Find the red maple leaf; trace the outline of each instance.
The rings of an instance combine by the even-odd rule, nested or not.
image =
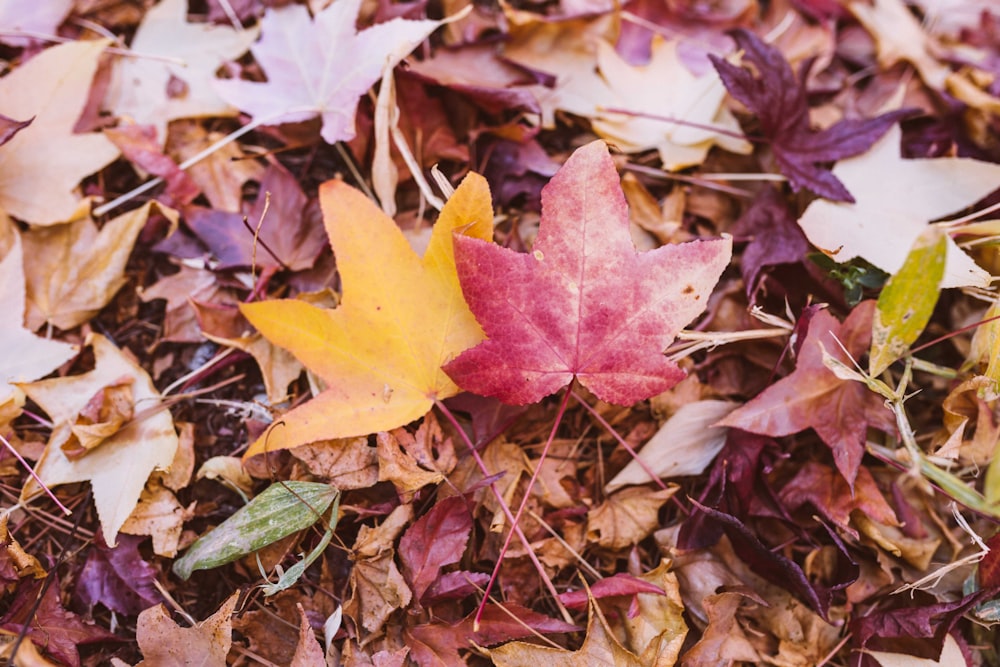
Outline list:
[[[794,372],[769,387],[759,395],[721,421],[719,425],[734,427],[762,435],[784,436],[812,428],[831,449],[837,468],[849,484],[853,485],[865,448],[867,427],[873,427],[889,433],[896,432],[893,414],[885,407],[883,399],[858,382],[840,379],[823,364],[823,348],[831,356],[850,366],[860,357],[869,347],[875,301],[867,301],[859,304],[841,325],[827,310],[816,312],[810,322]]]
[[[665,246],[639,254],[630,240],[627,207],[615,167],[604,143],[597,140],[577,150],[542,191],[542,215],[539,233],[531,254],[522,254],[482,241],[455,237],[456,263],[465,298],[489,339],[447,364],[444,369],[463,389],[511,404],[533,403],[567,385],[575,377],[602,400],[626,406],[670,388],[686,374],[662,353],[683,326],[705,309],[707,297],[732,255],[730,238]]]

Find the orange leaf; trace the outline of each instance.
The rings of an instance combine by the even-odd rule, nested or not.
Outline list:
[[[336,309],[324,309],[293,299],[242,305],[243,314],[267,339],[288,350],[329,385],[327,389],[309,402],[291,411],[248,449],[247,457],[269,450],[289,448],[324,439],[358,436],[395,428],[425,415],[435,400],[458,394],[459,388],[439,367],[482,339],[484,335],[464,301],[456,273],[452,244],[453,232],[488,240],[492,237],[492,205],[486,180],[470,173],[442,210],[423,259],[416,255],[393,220],[357,190],[339,181],[326,182],[319,190],[326,228],[337,259],[344,292],[342,302]]]

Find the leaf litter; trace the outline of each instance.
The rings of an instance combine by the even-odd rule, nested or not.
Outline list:
[[[489,7],[460,1],[430,12],[422,3],[120,3],[32,3],[0,2],[4,66],[0,90],[0,301],[8,306],[0,410],[0,655],[20,664],[716,665],[996,664],[991,625],[1000,619],[995,549],[1000,492],[996,258],[998,187],[997,9],[981,1],[574,3]]]

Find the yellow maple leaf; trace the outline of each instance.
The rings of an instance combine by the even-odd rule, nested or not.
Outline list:
[[[456,232],[490,241],[492,237],[492,207],[488,184],[480,175],[469,174],[446,204],[434,228],[425,256],[418,258],[393,220],[360,192],[337,180],[320,186],[320,200],[326,228],[336,259],[343,287],[343,302],[335,309],[323,309],[293,298],[240,306],[245,316],[267,339],[288,350],[329,385],[327,389],[305,404],[290,411],[249,448],[246,457],[272,450],[289,448],[324,439],[359,436],[398,427],[426,414],[435,400],[454,395],[460,390],[440,368],[443,364],[483,339],[483,333],[464,301],[453,260],[452,234]]]

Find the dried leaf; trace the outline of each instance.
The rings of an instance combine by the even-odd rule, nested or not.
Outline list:
[[[611,495],[601,504],[587,513],[588,524],[587,533],[588,539],[596,542],[603,547],[614,549],[623,549],[635,545],[659,527],[658,511],[661,506],[672,497],[679,487],[673,487],[652,492],[645,488],[631,487]]]
[[[162,604],[152,607],[139,614],[136,632],[136,637],[144,658],[142,665],[161,667],[224,667],[232,642],[232,624],[231,617],[239,598],[239,591],[232,594],[212,616],[190,628],[182,628],[171,619],[170,614]]]
[[[112,546],[120,528],[134,509],[148,478],[153,470],[168,468],[178,447],[178,438],[169,410],[156,408],[161,398],[147,374],[128,357],[103,336],[91,334],[86,341],[94,350],[95,369],[85,374],[20,385],[24,392],[48,414],[54,426],[44,452],[34,469],[43,484],[51,486],[90,480],[105,542]],[[76,417],[96,390],[123,377],[132,377],[133,396],[140,411],[152,410],[131,421],[88,455],[71,462],[60,449],[70,436]],[[22,490],[21,499],[26,500],[40,492],[36,484],[29,481]]]
[[[13,118],[33,118],[32,124],[19,132],[0,148],[0,206],[13,216],[34,224],[51,224],[68,220],[78,208],[78,196],[74,193],[80,180],[110,163],[118,156],[118,149],[101,134],[74,134],[73,129],[87,99],[100,56],[108,42],[99,40],[70,42],[49,48],[0,79],[0,113]]]

